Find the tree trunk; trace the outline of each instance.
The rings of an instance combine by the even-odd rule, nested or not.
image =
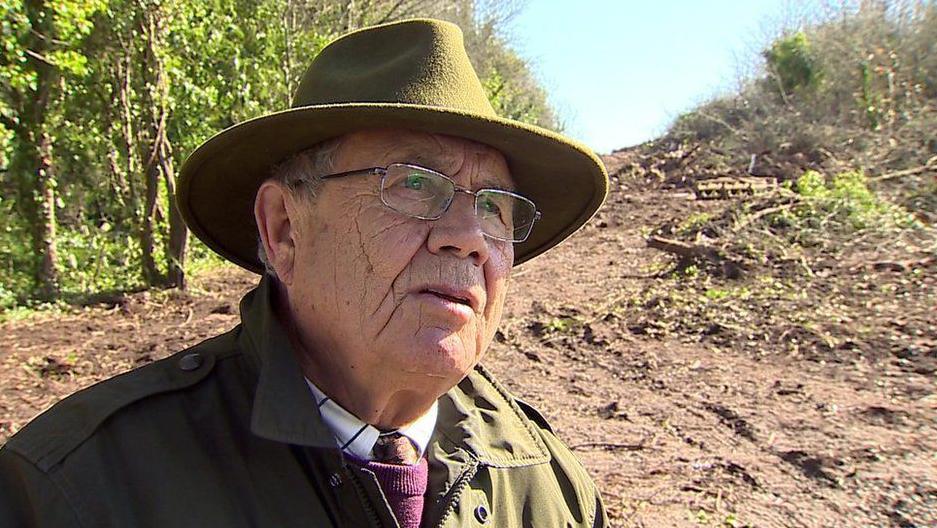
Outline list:
[[[158,166],[167,190],[169,217],[169,235],[166,247],[166,258],[168,266],[168,285],[180,289],[186,289],[186,280],[184,268],[188,230],[175,203],[174,173],[171,142],[166,134],[165,122],[168,117],[168,111],[164,107],[163,125],[157,138],[156,150]]]
[[[139,150],[145,179],[145,202],[141,230],[141,245],[143,252],[144,277],[149,285],[185,288],[184,262],[188,231],[174,202],[174,172],[172,160],[172,147],[166,132],[170,113],[169,103],[169,86],[164,59],[161,53],[164,43],[164,14],[157,5],[147,5],[142,14],[141,27],[145,40],[142,72],[145,85],[143,92],[143,107],[151,110],[139,128],[144,139]],[[167,263],[167,272],[164,276],[159,272],[154,258],[155,232],[158,228],[158,204],[159,186],[161,181],[166,185],[169,212],[168,216],[169,232],[164,251]]]
[[[55,193],[56,183],[52,155],[52,140],[47,132],[42,131],[39,138],[38,153],[38,165],[36,171],[36,209],[37,215],[33,226],[34,230],[33,238],[35,251],[39,258],[36,274],[37,283],[42,296],[48,299],[55,298],[59,292],[59,279],[56,266],[57,261],[55,204]]]
[[[50,47],[49,39],[36,36],[52,34],[51,15],[45,2],[34,2],[27,7],[27,15],[34,30],[25,46],[28,50],[27,63],[36,74],[34,88],[21,94],[11,91],[13,106],[20,119],[12,128],[17,139],[15,155],[20,158],[18,168],[22,171],[19,180],[19,201],[29,226],[35,261],[33,273],[36,288],[41,298],[52,299],[59,295],[59,277],[57,269],[56,228],[56,181],[53,160],[53,142],[47,118],[49,104],[58,101],[60,74],[54,65],[45,57]]]
[[[185,262],[185,254],[187,245],[188,231],[174,200],[175,192],[173,178],[172,159],[168,154],[162,158],[163,171],[169,202],[169,238],[167,248],[167,261],[169,265],[168,279],[171,286],[181,289],[186,289]],[[164,150],[168,151],[169,141],[166,137]]]
[[[139,167],[143,170],[144,186],[143,212],[140,222],[140,238],[143,278],[148,286],[164,286],[168,279],[159,270],[155,260],[155,233],[158,228],[158,210],[157,205],[160,177],[160,169],[158,157],[160,130],[163,124],[160,119],[162,117],[159,105],[162,98],[160,93],[162,76],[160,71],[161,61],[157,51],[159,35],[157,6],[144,1],[140,3],[140,32],[145,41],[140,69],[144,85],[141,91],[141,107],[148,110],[138,128],[141,138],[138,151],[140,158]]]
[[[156,286],[164,284],[165,279],[157,267],[154,256],[154,232],[157,223],[156,204],[158,196],[159,169],[154,160],[143,162],[145,185],[144,209],[140,224],[140,240],[143,278],[147,285]],[[148,148],[141,148],[141,156],[145,160],[150,157]]]
[[[123,150],[126,157],[126,172],[128,176],[127,198],[131,213],[131,217],[136,221],[140,213],[138,194],[134,176],[137,172],[136,154],[137,148],[134,134],[132,108],[130,100],[132,76],[132,53],[128,50],[125,56],[118,63],[117,73],[119,77],[118,84],[118,97],[120,104],[120,134],[123,144]],[[129,45],[122,45],[122,49],[129,50]]]
[[[17,191],[17,205],[27,224],[33,257],[32,276],[37,295],[44,299],[53,299],[59,294],[59,282],[55,233],[55,181],[51,154],[52,146],[51,138],[45,133],[32,128],[21,127],[16,132],[20,139],[17,143],[11,168],[16,173]]]

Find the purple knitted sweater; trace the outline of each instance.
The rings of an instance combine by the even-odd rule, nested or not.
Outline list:
[[[401,528],[419,528],[423,512],[424,498],[428,481],[428,463],[426,458],[421,458],[417,464],[410,466],[362,460],[356,457],[346,455],[347,459],[362,467],[372,471],[376,476],[380,486]]]

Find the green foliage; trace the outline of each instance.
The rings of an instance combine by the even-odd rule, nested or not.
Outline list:
[[[704,294],[707,299],[714,300],[719,300],[724,298],[729,297],[730,293],[728,290],[716,288],[710,288],[705,291]]]
[[[749,289],[745,287],[736,287],[731,287],[724,288],[716,287],[710,287],[704,291],[704,297],[710,301],[718,301],[726,299],[744,299],[750,297],[751,293]]]
[[[677,231],[681,233],[688,233],[697,231],[702,226],[712,220],[713,216],[711,212],[697,212],[699,213],[694,213],[689,216],[677,227]]]
[[[63,226],[57,234],[60,263],[60,275],[63,294],[68,298],[100,291],[130,289],[141,285],[138,275],[127,273],[138,257],[139,247],[131,233],[104,222],[96,226],[85,224]],[[22,243],[26,236],[24,223],[16,216],[6,214],[13,205],[8,201],[2,201],[0,205],[0,305],[0,311],[31,300],[33,288],[29,264],[33,258],[29,246]]]
[[[814,171],[807,171],[795,182],[795,190],[803,196],[810,197],[815,197],[824,196],[829,193],[825,181],[824,176],[818,172]]]
[[[69,159],[68,153],[57,151],[63,106],[80,91],[80,82],[88,73],[89,55],[83,48],[86,38],[93,28],[92,18],[107,5],[104,0],[63,0],[58,2],[1,2],[0,7],[4,15],[0,28],[0,124],[10,134],[5,157],[9,160],[0,178],[0,190],[15,206],[11,209],[25,219],[24,243],[30,248],[11,251],[17,258],[17,271],[23,267],[31,278],[29,291],[36,290],[45,296],[56,295],[58,288],[57,267],[55,245],[56,209],[61,207],[57,195],[61,190],[57,176],[56,158]]]
[[[133,290],[144,286],[141,274],[136,271],[140,256],[139,239],[125,227],[103,222],[96,226],[83,223],[62,228],[58,235],[61,278],[63,296],[67,299],[81,298],[98,292]],[[15,217],[4,214],[12,205],[7,201],[0,201],[0,275],[4,279],[0,283],[0,312],[25,304],[30,305],[32,287],[28,263],[32,258],[22,240],[25,236],[21,222],[17,222]],[[187,272],[197,274],[221,265],[224,261],[198,240],[192,240],[187,262]]]
[[[191,275],[197,276],[201,274],[226,265],[231,265],[220,256],[209,248],[198,239],[194,238],[190,241],[189,251],[187,255],[186,272]]]
[[[785,95],[791,95],[797,91],[816,87],[819,83],[821,76],[821,71],[813,54],[806,34],[801,31],[777,39],[763,54],[770,72],[778,77],[781,89]]]
[[[32,259],[27,246],[22,242],[27,236],[22,223],[17,221],[19,217],[15,214],[13,201],[0,196],[0,278],[0,310],[16,305],[21,299],[22,293],[31,291],[32,287],[30,273],[21,270],[30,270]]]
[[[559,317],[550,320],[545,326],[545,330],[552,333],[564,333],[569,332],[581,324],[577,319],[569,317]]]
[[[801,217],[812,217],[828,222],[833,222],[848,229],[857,230],[876,228],[909,227],[917,225],[916,220],[907,211],[879,197],[869,188],[866,176],[860,171],[843,172],[834,176],[831,182],[827,183],[823,175],[815,171],[807,171],[797,179],[794,185],[795,191],[806,200],[807,207],[798,210]]]
[[[99,11],[106,7],[107,3],[105,0],[57,0],[51,4],[54,15],[54,33],[59,41],[79,43],[88,35],[93,28],[92,17]],[[88,57],[80,51],[75,49],[53,49],[49,54],[48,58],[49,62],[62,71],[81,78],[88,73]]]
[[[500,116],[515,120],[558,130],[562,129],[547,101],[545,92],[541,89],[531,89],[525,78],[506,77],[506,73],[493,67],[482,81],[490,102],[495,110]]]
[[[140,248],[137,238],[127,231],[114,229],[109,223],[103,222],[95,227],[83,223],[74,228],[70,227],[61,230],[58,236],[62,271],[62,290],[72,295],[90,294],[97,291],[126,290],[142,286],[140,275],[122,272],[138,261]]]
[[[29,89],[34,83],[34,79],[23,66],[27,63],[26,51],[19,42],[29,33],[29,21],[24,11],[23,2],[12,0],[0,0],[0,12],[4,13],[0,23],[0,52],[3,58],[0,62],[0,79],[13,90],[20,91]],[[4,114],[8,114],[9,109],[5,109]]]

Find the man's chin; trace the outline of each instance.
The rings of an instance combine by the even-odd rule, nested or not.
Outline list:
[[[455,332],[449,329],[431,327],[423,329],[415,336],[407,354],[407,362],[411,364],[407,371],[422,373],[427,376],[443,378],[454,378],[456,382],[475,365],[474,343],[468,343]]]

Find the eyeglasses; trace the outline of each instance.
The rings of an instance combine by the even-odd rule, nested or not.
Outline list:
[[[393,163],[385,167],[376,167],[321,176],[326,179],[365,174],[381,175],[381,201],[390,209],[412,217],[427,220],[438,220],[448,209],[454,198],[455,192],[462,192],[474,196],[474,211],[486,236],[498,240],[516,243],[523,242],[530,236],[534,222],[542,216],[532,201],[521,195],[501,189],[485,188],[475,191],[459,186],[451,179],[443,174],[424,167],[403,163]]]

